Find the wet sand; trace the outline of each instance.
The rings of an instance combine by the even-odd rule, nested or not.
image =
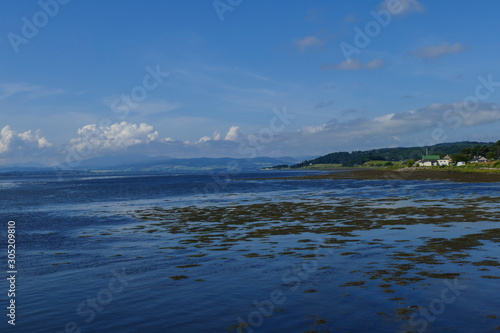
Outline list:
[[[350,169],[343,169],[327,174],[296,177],[302,179],[346,179],[369,180],[447,180],[457,182],[500,182],[500,172],[491,171],[477,172],[467,172],[455,170],[443,169],[420,169],[416,168],[394,169],[363,169],[354,168]]]

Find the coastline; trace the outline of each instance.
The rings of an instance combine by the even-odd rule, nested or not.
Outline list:
[[[341,169],[334,172],[317,175],[294,177],[292,178],[309,179],[347,179],[370,180],[445,180],[457,182],[470,182],[474,183],[481,182],[500,182],[500,172],[491,171],[485,170],[480,172],[443,169],[430,169],[414,168],[392,169],[353,168],[349,169]]]

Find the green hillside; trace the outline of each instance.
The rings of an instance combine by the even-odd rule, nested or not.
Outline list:
[[[426,155],[426,148],[429,154],[442,156],[462,153],[465,151],[472,155],[481,155],[485,156],[488,152],[497,155],[497,151],[500,147],[500,141],[495,143],[489,142],[472,142],[466,141],[464,142],[446,143],[423,147],[408,147],[375,149],[366,151],[340,152],[331,153],[311,160],[307,160],[291,166],[291,168],[300,168],[306,166],[318,164],[340,164],[345,167],[349,167],[357,165],[361,165],[369,161],[404,161],[410,159],[418,160],[424,155]]]

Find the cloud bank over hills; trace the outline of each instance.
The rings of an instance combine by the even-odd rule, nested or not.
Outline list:
[[[334,118],[325,123],[307,126],[295,131],[286,130],[284,124],[274,122],[257,133],[243,133],[237,125],[230,127],[224,135],[216,131],[212,137],[204,136],[195,141],[178,140],[163,135],[150,124],[143,123],[137,124],[125,122],[115,123],[105,125],[89,124],[79,128],[72,139],[64,146],[55,146],[38,130],[34,131],[17,132],[7,125],[0,131],[0,159],[4,164],[27,161],[30,156],[37,156],[43,163],[63,162],[69,154],[82,160],[110,154],[123,153],[140,153],[151,156],[190,157],[194,156],[215,157],[253,158],[259,156],[294,156],[308,154],[319,154],[323,151],[354,150],[361,146],[373,148],[382,147],[390,135],[393,141],[392,146],[404,146],[427,145],[444,142],[457,138],[453,134],[459,129],[465,129],[500,121],[500,106],[492,103],[480,103],[471,106],[464,101],[451,104],[435,103],[419,109],[387,114],[370,118],[347,113],[347,118]],[[415,134],[419,137],[421,141],[415,141]]]

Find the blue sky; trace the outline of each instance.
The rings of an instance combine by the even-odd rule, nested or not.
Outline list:
[[[47,164],[114,154],[139,153],[154,156],[191,157],[234,157],[319,155],[335,151],[361,150],[382,147],[412,146],[462,140],[497,141],[500,110],[499,21],[497,17],[500,4],[492,0],[478,4],[468,1],[383,0],[365,1],[259,1],[239,0],[147,1],[113,0],[104,1],[56,0],[28,1],[5,0],[0,3],[1,51],[3,64],[0,68],[0,163],[38,162]]]

